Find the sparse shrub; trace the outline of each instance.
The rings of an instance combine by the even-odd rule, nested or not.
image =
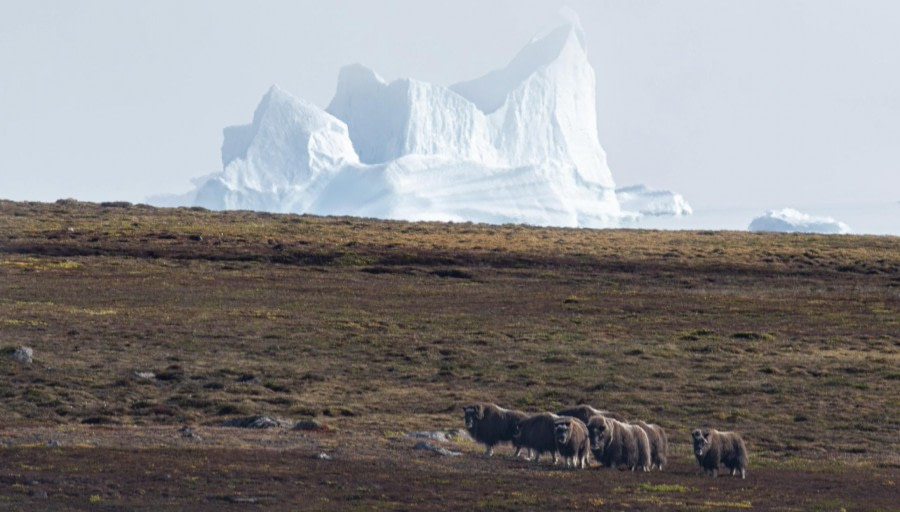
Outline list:
[[[247,414],[246,408],[236,404],[227,404],[222,406],[218,409],[217,414],[221,416],[228,415]]]
[[[92,416],[82,420],[81,423],[87,425],[111,425],[120,424],[120,422],[112,418],[105,416]]]
[[[447,278],[466,279],[473,279],[474,277],[471,273],[458,269],[450,269],[442,270],[444,269],[434,271],[433,274],[439,277]]]
[[[167,370],[162,372],[156,373],[156,379],[160,381],[179,381],[184,380],[185,376],[183,372],[179,369],[175,369],[173,370]]]
[[[715,335],[715,331],[708,329],[703,328],[690,331],[685,331],[679,334],[679,340],[690,341],[697,341],[702,338]]]
[[[683,493],[689,491],[688,487],[678,484],[654,484],[647,482],[640,484],[640,489],[647,492],[654,492],[658,493],[671,492]]]
[[[178,410],[174,407],[166,405],[155,405],[150,410],[154,415],[165,416],[174,416],[178,414]]]
[[[133,206],[132,203],[125,201],[109,201],[107,202],[100,202],[100,206],[104,208],[123,208],[127,209]]]
[[[766,333],[760,333],[748,331],[738,332],[733,334],[731,338],[738,340],[748,340],[752,341],[767,340],[767,341],[774,340],[774,336],[770,334]]]
[[[287,386],[271,381],[266,381],[263,386],[275,392],[279,392],[284,393],[291,391]]]

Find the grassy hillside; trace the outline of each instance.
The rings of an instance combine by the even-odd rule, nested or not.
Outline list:
[[[678,232],[565,229],[383,221],[189,209],[161,209],[117,203],[101,205],[69,201],[47,204],[0,201],[0,347],[33,346],[35,365],[0,360],[0,437],[32,428],[81,428],[82,423],[117,425],[112,431],[186,425],[212,427],[231,417],[266,414],[295,420],[312,416],[334,427],[352,443],[366,436],[387,441],[378,457],[392,457],[391,439],[408,430],[461,427],[461,405],[486,400],[530,411],[554,410],[581,401],[664,425],[689,472],[688,429],[701,424],[745,433],[754,468],[795,468],[826,459],[841,471],[864,471],[857,464],[898,477],[900,414],[900,239],[891,237],[789,235],[730,232]],[[155,372],[155,379],[136,378],[134,372]],[[473,458],[478,446],[461,446]]]

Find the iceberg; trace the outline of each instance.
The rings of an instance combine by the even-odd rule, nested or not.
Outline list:
[[[831,234],[847,234],[851,232],[848,225],[829,217],[812,216],[790,208],[785,208],[780,210],[771,210],[760,216],[753,219],[748,227],[749,231],[766,232],[797,232]]]
[[[325,110],[273,86],[260,101],[250,124],[225,128],[221,152],[223,170],[199,181],[196,189],[182,196],[168,196],[167,202],[183,200],[212,209],[246,209],[290,213],[363,216],[388,219],[462,221],[578,227],[610,227],[640,214],[623,210],[620,201],[651,215],[690,213],[690,208],[680,195],[647,190],[618,193],[597,132],[595,73],[586,56],[583,30],[572,12],[564,21],[529,42],[507,66],[479,78],[446,87],[412,79],[386,81],[374,71],[356,63],[341,69],[335,95]]]
[[[694,212],[691,207],[681,194],[666,190],[651,189],[645,185],[636,185],[616,189],[616,195],[622,209],[628,211],[638,213],[645,216],[675,216],[690,215]]]

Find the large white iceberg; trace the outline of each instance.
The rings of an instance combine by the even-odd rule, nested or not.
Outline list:
[[[751,231],[778,232],[798,232],[832,234],[846,234],[851,232],[849,226],[830,217],[811,216],[791,208],[785,208],[780,210],[771,210],[760,216],[753,219],[748,228]]]
[[[387,82],[370,69],[355,63],[340,71],[336,94],[325,111],[274,86],[263,97],[250,124],[225,128],[222,150],[223,171],[206,178],[193,193],[168,199],[216,209],[244,209],[329,215],[347,215],[410,220],[441,220],[588,227],[608,227],[640,214],[623,210],[597,133],[595,75],[585,52],[584,35],[576,18],[570,15],[567,21],[531,41],[506,67],[476,79],[446,87],[411,79]],[[654,209],[654,213],[690,213],[686,204]]]

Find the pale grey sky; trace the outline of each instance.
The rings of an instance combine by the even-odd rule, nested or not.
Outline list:
[[[586,33],[589,57],[598,75],[599,134],[618,185],[642,183],[681,192],[698,210],[731,206],[761,210],[789,206],[900,202],[900,2],[880,0],[456,0],[452,2],[415,0],[263,1],[3,0],[0,4],[0,198],[49,201],[59,198],[142,201],[149,195],[187,191],[190,178],[221,170],[219,155],[223,126],[249,122],[256,104],[272,83],[325,108],[332,96],[340,66],[358,61],[389,79],[411,77],[447,85],[502,67],[567,4],[579,13]]]

